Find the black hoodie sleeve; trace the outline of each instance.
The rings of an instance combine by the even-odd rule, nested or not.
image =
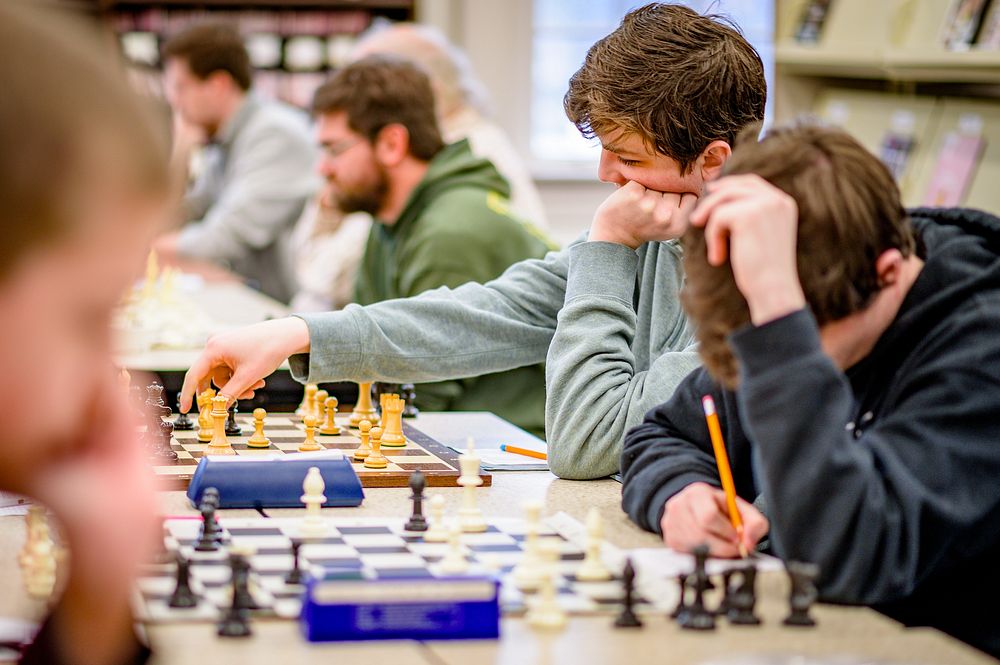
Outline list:
[[[643,422],[628,432],[624,441],[621,465],[623,477],[623,508],[634,522],[644,529],[658,533],[665,502],[674,494],[693,482],[705,482],[719,487],[720,482],[701,402],[702,396],[711,393],[721,413],[727,400],[703,368],[698,368],[687,376],[677,388],[669,401],[647,413]],[[726,435],[726,419],[721,420],[727,444],[732,437]]]
[[[874,414],[866,427],[844,429],[855,414],[852,389],[844,375],[823,352],[814,318],[803,310],[756,328],[743,329],[730,337],[743,373],[738,405],[747,437],[756,443],[760,490],[768,497],[772,545],[783,558],[815,562],[821,567],[820,589],[827,600],[868,604],[898,600],[929,576],[981,554],[993,539],[1000,472],[1000,316],[986,314],[980,306],[973,315],[953,317],[938,327],[884,381],[894,386],[885,397],[884,414]]]

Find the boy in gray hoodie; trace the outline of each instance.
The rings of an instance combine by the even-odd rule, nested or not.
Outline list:
[[[492,282],[432,290],[414,298],[266,322],[213,337],[185,378],[181,410],[189,410],[194,390],[212,379],[229,398],[247,398],[289,356],[294,377],[302,381],[365,380],[424,382],[474,376],[546,361],[546,428],[550,469],[563,478],[593,479],[617,472],[623,436],[649,409],[669,398],[682,378],[698,365],[697,355],[688,349],[694,338],[677,300],[683,277],[678,237],[684,232],[687,214],[708,182],[719,173],[741,128],[763,118],[766,92],[762,61],[749,43],[730,24],[677,5],[653,3],[628,13],[615,31],[591,47],[581,68],[572,76],[564,102],[567,115],[583,134],[603,144],[598,177],[619,187],[597,210],[588,234],[564,250],[516,264]]]

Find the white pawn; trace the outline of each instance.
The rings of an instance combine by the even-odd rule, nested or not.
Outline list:
[[[462,506],[459,511],[459,520],[462,532],[486,532],[487,524],[483,515],[476,502],[476,490],[483,482],[479,475],[480,459],[476,453],[473,439],[470,437],[467,442],[466,451],[458,457],[461,474],[456,483],[463,487]]]
[[[25,586],[28,594],[33,598],[46,599],[50,597],[55,586],[57,565],[54,544],[50,536],[49,526],[43,517],[37,525],[36,536],[27,557],[27,565],[23,572]]]
[[[558,572],[559,545],[558,541],[552,538],[545,538],[540,545],[540,550],[544,565],[544,573],[538,595],[530,605],[525,618],[530,625],[537,628],[552,629],[561,629],[568,623],[566,613],[557,601],[556,579]]]
[[[449,544],[449,548],[447,552],[440,562],[439,567],[442,572],[449,574],[457,574],[466,572],[469,567],[461,542],[461,531],[458,522],[454,520],[450,527],[448,539]]]
[[[445,525],[444,518],[445,498],[440,494],[435,494],[430,500],[430,522],[428,530],[425,532],[423,538],[424,542],[446,542],[448,539],[448,530]]]
[[[611,579],[611,573],[603,563],[601,557],[602,527],[601,518],[597,508],[591,508],[588,514],[586,522],[587,540],[585,557],[576,574],[577,580],[590,582],[605,581]]]
[[[325,484],[318,467],[310,467],[303,483],[303,494],[299,500],[306,505],[306,516],[303,521],[302,528],[303,535],[310,536],[322,535],[326,530],[326,526],[321,514],[321,506],[326,502],[327,498],[324,494]]]
[[[540,585],[544,571],[544,565],[538,549],[539,541],[538,532],[542,506],[539,501],[528,501],[523,504],[526,520],[526,532],[522,557],[512,572],[514,584],[520,591],[533,591]]]

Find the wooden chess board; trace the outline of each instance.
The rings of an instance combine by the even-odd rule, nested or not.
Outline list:
[[[303,539],[299,566],[305,574],[363,579],[432,579],[447,575],[436,566],[450,546],[446,543],[424,542],[422,533],[406,532],[403,519],[328,517],[324,536],[303,538],[300,532],[302,518],[223,518],[219,519],[224,541],[217,552],[199,552],[194,549],[202,524],[199,518],[170,518],[164,521],[164,563],[150,564],[143,570],[137,588],[136,609],[139,619],[155,623],[217,621],[231,601],[231,572],[227,558],[233,547],[248,553],[251,567],[251,593],[258,608],[250,613],[255,617],[297,618],[304,586],[284,581],[293,564],[291,539]],[[561,512],[542,521],[538,536],[556,539],[559,546],[557,602],[570,614],[601,614],[620,611],[622,598],[621,576],[602,582],[578,582],[575,574],[585,556],[585,527],[569,516]],[[519,518],[491,518],[486,532],[461,534],[461,542],[470,564],[468,575],[494,575],[500,578],[500,604],[504,614],[522,615],[532,594],[520,591],[509,576],[522,557],[528,523]],[[167,602],[177,583],[173,554],[178,552],[191,562],[191,586],[199,601],[194,608],[171,609]],[[635,593],[636,611],[666,613],[677,601],[676,594],[671,587],[654,603],[639,590]],[[610,569],[618,573],[624,555],[615,547],[604,541],[601,555]]]
[[[411,473],[419,469],[426,477],[426,485],[430,487],[455,487],[460,473],[458,454],[447,446],[435,440],[404,420],[403,433],[406,439],[405,447],[396,448],[382,447],[382,453],[389,460],[386,469],[367,469],[362,462],[353,461],[352,452],[360,446],[358,432],[347,427],[348,415],[344,414],[336,419],[342,430],[340,435],[323,435],[317,430],[315,440],[324,449],[342,451],[352,464],[364,487],[407,487]],[[237,455],[266,457],[276,455],[294,455],[305,437],[304,427],[297,415],[286,413],[267,415],[264,433],[272,443],[266,448],[255,448],[247,446],[247,440],[253,433],[253,417],[248,415],[238,415],[237,420],[243,431],[243,435],[227,437]],[[183,490],[187,488],[207,445],[198,441],[196,430],[174,430],[170,446],[177,455],[176,460],[153,456],[151,462],[163,489]],[[491,474],[480,472],[484,487],[491,485]]]

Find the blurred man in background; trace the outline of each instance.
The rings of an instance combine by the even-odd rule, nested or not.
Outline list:
[[[314,172],[316,156],[305,115],[283,105],[258,99],[251,92],[252,67],[241,37],[235,29],[223,24],[211,23],[192,26],[170,38],[163,47],[164,79],[167,97],[182,127],[181,137],[197,132],[206,140],[203,166],[185,200],[186,227],[160,239],[156,248],[165,255],[211,262],[242,275],[249,283],[277,300],[288,302],[296,290],[292,256],[288,246],[291,229],[318,185]]]

